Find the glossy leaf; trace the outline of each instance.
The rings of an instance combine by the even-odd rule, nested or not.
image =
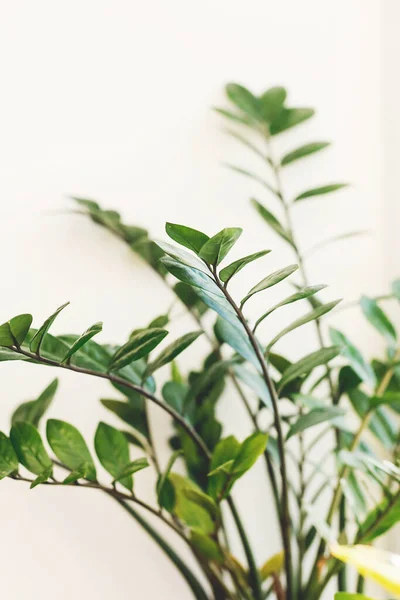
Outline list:
[[[376,329],[382,334],[390,347],[395,348],[397,343],[397,336],[395,328],[387,316],[377,303],[376,300],[363,296],[359,302],[365,316],[371,324]]]
[[[284,108],[279,114],[277,118],[273,122],[270,127],[270,131],[271,135],[275,135],[280,133],[301,123],[307,120],[313,116],[315,111],[310,108]]]
[[[119,348],[115,354],[113,355],[109,369],[116,371],[147,355],[157,346],[158,346],[168,333],[166,330],[159,328],[153,328],[140,331],[133,335],[126,344]]]
[[[180,354],[194,342],[203,332],[201,331],[194,331],[186,334],[176,340],[168,346],[157,356],[155,360],[148,365],[147,374],[151,374],[163,366],[171,362]]]
[[[7,322],[0,326],[0,346],[6,347],[19,346],[23,343],[29,331],[32,321],[32,316],[28,314],[21,314],[11,319]]]
[[[260,105],[258,100],[248,89],[241,85],[234,83],[229,83],[226,87],[226,95],[233,104],[251,118],[258,120],[260,119]]]
[[[96,481],[96,471],[94,463],[85,441],[80,433],[75,427],[68,423],[60,420],[50,419],[47,422],[46,432],[48,442],[58,459],[71,470],[75,470],[83,464],[86,464],[86,476],[89,480]]]
[[[294,272],[298,269],[298,265],[290,265],[282,269],[276,271],[267,276],[251,289],[241,302],[242,307],[245,302],[255,294],[265,290],[275,285],[290,276]]]
[[[268,250],[262,250],[264,251],[257,252],[235,261],[220,271],[219,276],[222,282],[226,284],[229,282],[232,277],[242,270],[245,266],[254,261],[266,255],[272,251]]]
[[[2,432],[0,432],[0,479],[2,479],[13,473],[18,471],[19,463],[18,458],[16,454],[12,443],[10,439]]]
[[[38,431],[32,424],[25,422],[18,422],[13,425],[10,434],[10,438],[16,454],[21,464],[34,474],[39,475],[44,471],[52,467],[52,463],[44,447],[42,440]]]
[[[149,461],[145,458],[139,458],[127,464],[120,472],[118,476],[116,476],[112,483],[114,484],[120,481],[124,480],[128,477],[148,467],[149,467]]]
[[[227,255],[242,233],[242,228],[225,228],[207,241],[202,247],[198,255],[208,264],[218,266]]]
[[[58,380],[56,377],[50,384],[40,395],[36,400],[29,401],[22,404],[14,411],[11,421],[14,424],[19,421],[24,421],[29,422],[36,427],[38,427],[40,420],[43,416],[51,404],[55,395],[58,385]]]
[[[258,369],[260,368],[259,362],[253,349],[243,328],[239,323],[235,325],[223,319],[217,319],[214,329],[217,337],[220,341],[226,343],[238,353],[242,357]]]
[[[53,323],[57,317],[64,308],[70,304],[68,302],[58,308],[53,314],[48,317],[40,328],[36,332],[33,336],[30,342],[30,351],[36,354],[40,354],[41,347],[43,343],[44,339],[50,328]]]
[[[156,241],[157,245],[169,256],[178,261],[186,265],[197,269],[205,273],[209,276],[209,271],[207,267],[201,259],[200,261],[197,257],[183,249],[163,241]]]
[[[312,353],[304,357],[297,362],[293,364],[286,370],[284,372],[278,386],[278,390],[280,390],[291,381],[300,376],[308,374],[315,368],[322,365],[325,365],[339,354],[339,349],[335,346],[327,348],[323,348]]]
[[[281,165],[284,166],[322,150],[329,146],[331,144],[328,142],[316,142],[312,143],[308,143],[288,153],[283,157],[281,161]]]
[[[274,87],[265,91],[259,98],[259,102],[260,112],[263,119],[269,123],[273,123],[279,116],[283,108],[284,103],[287,95],[285,88],[281,87]]]
[[[224,298],[223,294],[212,279],[207,275],[199,270],[185,265],[169,257],[161,258],[161,261],[168,271],[178,279],[186,284],[200,289],[200,291],[205,292]]]
[[[287,440],[299,433],[324,422],[331,421],[345,414],[344,410],[338,407],[332,406],[327,406],[323,408],[316,408],[298,418],[289,429],[287,436]]]
[[[252,204],[260,215],[264,220],[276,233],[293,247],[293,241],[290,234],[279,221],[265,206],[253,198],[251,201]]]
[[[371,366],[365,360],[361,353],[343,333],[335,329],[331,328],[330,331],[330,335],[332,343],[339,347],[341,355],[345,357],[354,371],[361,379],[363,381],[372,387],[375,387],[376,383],[375,375]]]
[[[331,184],[311,189],[304,192],[299,195],[295,198],[295,202],[314,197],[328,194],[346,187],[349,185],[345,183],[340,183],[338,184]]]
[[[314,295],[326,287],[325,285],[317,285],[313,286],[309,286],[301,289],[300,290],[274,305],[256,321],[255,330],[261,322],[268,316],[273,312],[279,308],[284,306],[298,301],[304,299],[308,298]]]
[[[123,433],[117,429],[101,421],[97,428],[95,436],[95,445],[96,453],[102,465],[114,478],[119,477],[120,473],[130,461],[129,452],[129,445]],[[131,475],[129,475],[121,480],[121,484],[129,490],[133,490],[133,480]]]
[[[195,229],[182,225],[170,223],[166,223],[166,232],[169,237],[179,244],[184,246],[189,249],[198,254],[205,243],[208,241],[209,237],[205,234]]]
[[[102,322],[97,322],[86,330],[73,344],[64,357],[62,362],[68,362],[73,355],[81,348],[93,337],[102,331]]]

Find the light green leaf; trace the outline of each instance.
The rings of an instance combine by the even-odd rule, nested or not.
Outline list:
[[[363,296],[360,301],[361,307],[365,316],[374,328],[378,330],[383,336],[391,348],[395,348],[397,343],[397,336],[395,328],[387,316],[377,303],[376,300]]]
[[[252,204],[260,215],[275,232],[276,233],[293,247],[293,241],[290,234],[283,226],[273,214],[262,204],[253,198],[251,201]]]
[[[318,319],[332,310],[341,300],[337,300],[329,303],[324,304],[296,320],[291,324],[278,333],[268,345],[266,349],[267,353],[275,344],[279,340],[288,333],[314,320]]]
[[[189,488],[184,490],[186,497],[203,508],[208,512],[210,516],[213,520],[217,520],[219,518],[220,514],[219,508],[214,499],[209,496],[200,490],[191,488]]]
[[[90,466],[85,463],[82,464],[75,469],[64,479],[62,483],[66,485],[72,484],[79,480],[80,479],[84,479],[87,477],[88,473],[92,467]]]
[[[229,83],[226,87],[226,94],[230,101],[247,115],[253,119],[260,120],[260,105],[259,101],[248,89],[241,85],[234,83]]]
[[[331,184],[311,189],[304,192],[297,196],[294,201],[296,202],[305,199],[312,198],[318,196],[323,195],[339,190],[348,186],[348,183],[341,183],[337,184]]]
[[[21,421],[13,425],[10,434],[11,441],[20,463],[33,473],[39,475],[45,470],[52,467],[52,463],[45,449],[38,430],[31,424],[26,422]]]
[[[18,471],[19,463],[18,458],[13,447],[11,440],[2,432],[0,432],[0,479],[6,477],[12,473]]]
[[[251,289],[241,302],[242,307],[253,295],[271,287],[275,285],[285,279],[298,269],[298,265],[290,265],[282,269],[276,271],[272,273],[262,280],[255,286]]]
[[[210,537],[201,532],[196,530],[192,530],[190,536],[191,542],[199,553],[209,560],[217,562],[223,562],[224,558],[223,554],[220,548],[214,540]]]
[[[299,417],[290,428],[287,435],[287,439],[289,439],[295,435],[308,429],[324,422],[331,421],[345,414],[344,410],[334,406],[325,406],[327,407],[313,409],[306,414]]]
[[[186,334],[176,340],[171,344],[164,349],[156,358],[153,362],[149,363],[146,374],[150,375],[163,366],[174,360],[177,356],[192,344],[203,332],[201,331],[194,331]]]
[[[400,279],[396,279],[398,280],[393,281],[391,288],[392,290],[393,295],[400,301]]]
[[[46,469],[40,474],[38,476],[30,485],[30,489],[33,489],[40,484],[45,483],[52,475],[53,470],[51,466]]]
[[[40,354],[40,352],[43,341],[51,326],[59,314],[69,303],[68,302],[58,308],[43,324],[36,332],[33,336],[30,342],[30,351],[36,354]]]
[[[263,119],[269,123],[273,123],[279,116],[282,110],[287,94],[286,90],[282,87],[273,87],[264,92],[259,98],[260,111]]]
[[[215,448],[211,458],[209,476],[208,489],[208,493],[214,500],[221,500],[221,494],[226,491],[225,487],[227,483],[230,471],[234,461],[239,452],[241,446],[237,439],[233,436],[229,436],[219,441]],[[228,472],[224,472],[224,467],[229,462]]]
[[[114,478],[118,477],[126,465],[130,462],[129,451],[129,445],[123,433],[117,429],[101,421],[97,428],[95,436],[95,447],[96,453],[102,465]],[[133,489],[133,479],[131,475],[127,475],[120,483],[130,491]]]
[[[166,330],[159,328],[153,328],[140,331],[131,336],[128,342],[117,350],[117,352],[113,355],[109,369],[116,371],[147,355],[157,346],[158,346],[168,333]]]
[[[255,181],[261,185],[274,195],[277,196],[279,195],[276,189],[264,179],[258,175],[254,173],[240,167],[234,165],[228,164],[224,164],[224,166],[237,173],[244,176],[249,178]]]
[[[246,125],[249,125],[250,122],[248,118],[238,115],[227,110],[216,107],[214,109],[216,112],[232,121]]]
[[[221,281],[227,284],[231,278],[244,268],[248,264],[266,255],[272,251],[270,250],[263,250],[247,256],[237,260],[221,270],[219,274]]]
[[[314,295],[326,287],[325,285],[317,285],[313,286],[309,286],[301,289],[297,292],[284,299],[273,306],[257,320],[254,329],[256,329],[261,322],[268,316],[277,309],[281,307],[303,299],[305,299]]]
[[[187,491],[192,490],[201,491],[199,487],[193,482],[187,478],[175,473],[170,473],[168,478],[174,487],[176,499],[174,509],[174,514],[190,528],[194,528],[205,534],[211,534],[214,530],[214,523],[208,511],[201,506],[196,502],[188,498]]]
[[[376,380],[374,372],[371,366],[365,360],[360,352],[344,334],[335,329],[331,328],[330,331],[330,336],[333,344],[339,347],[341,355],[345,357],[349,362],[350,365],[360,378],[366,383],[372,387],[376,386]]]
[[[29,361],[30,359],[27,357],[9,348],[5,347],[0,347],[0,362],[10,361],[15,360]]]
[[[312,143],[308,143],[288,153],[283,157],[281,161],[281,165],[284,166],[289,164],[302,158],[310,155],[328,147],[331,144],[328,142],[316,142]]]
[[[209,276],[210,273],[207,267],[202,260],[200,260],[195,256],[187,251],[166,242],[160,241],[156,241],[156,243],[167,255],[180,262],[188,266],[199,270],[203,272]]]
[[[275,135],[287,130],[288,129],[295,126],[312,117],[315,113],[314,109],[308,108],[284,108],[270,126],[270,131],[271,135]]]
[[[336,592],[334,600],[374,600],[362,594],[355,593],[341,592]]]
[[[235,480],[239,478],[252,467],[260,456],[264,453],[269,437],[267,433],[256,432],[245,439],[241,445],[232,465],[231,473]]]
[[[297,362],[293,364],[285,370],[278,385],[278,391],[282,390],[290,381],[292,381],[298,377],[308,374],[316,367],[326,364],[339,354],[339,349],[336,345],[332,347],[323,348],[312,353],[304,357]]]
[[[149,461],[145,458],[139,458],[127,464],[120,472],[118,476],[116,476],[112,483],[114,484],[125,479],[130,476],[148,467],[149,467]]]
[[[36,400],[29,401],[22,404],[14,411],[11,421],[14,424],[19,421],[24,421],[32,423],[36,427],[38,427],[40,421],[52,402],[58,386],[58,380],[56,377],[50,384],[40,395]]]
[[[242,233],[242,228],[225,228],[207,241],[200,250],[199,255],[207,264],[218,266],[227,255]]]
[[[52,419],[48,419],[46,430],[47,439],[53,451],[59,460],[71,470],[75,470],[84,463],[87,468],[87,478],[93,481],[96,481],[96,471],[94,463],[84,439],[80,433],[75,427],[68,423],[60,420]]]
[[[0,346],[6,347],[19,346],[23,343],[29,331],[32,321],[32,315],[28,314],[21,314],[11,319],[7,322],[0,326]]]
[[[251,142],[246,138],[236,131],[228,129],[226,129],[225,132],[226,133],[234,138],[245,146],[265,161],[266,160],[266,156],[256,145]],[[248,122],[245,123],[248,124]]]
[[[62,361],[63,363],[67,363],[73,355],[89,341],[94,336],[102,331],[102,322],[97,322],[86,330],[73,344],[64,357]]]
[[[308,258],[318,251],[333,243],[355,237],[366,235],[370,233],[368,230],[355,230],[357,231],[352,231],[337,235],[326,239],[316,244],[303,253],[303,259]]]
[[[199,253],[203,245],[208,241],[209,237],[205,234],[195,229],[178,224],[166,223],[166,232],[169,237],[179,244],[184,246],[191,250],[197,254]]]

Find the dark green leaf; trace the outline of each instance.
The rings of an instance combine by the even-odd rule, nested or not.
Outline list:
[[[52,463],[45,449],[38,430],[31,424],[26,422],[19,422],[12,426],[10,434],[10,438],[20,463],[33,473],[39,475],[45,470],[52,467]]]
[[[198,254],[205,243],[208,241],[209,237],[205,234],[195,229],[178,224],[166,223],[166,232],[169,237],[179,244],[184,246]]]
[[[293,241],[290,232],[286,230],[276,217],[262,204],[253,198],[251,201],[252,204],[260,215],[266,222],[276,233],[293,247]]]
[[[260,118],[260,105],[259,101],[248,89],[241,85],[234,83],[229,83],[226,87],[226,94],[230,101],[247,115],[254,119],[259,120]]]
[[[305,199],[323,195],[339,190],[348,186],[348,184],[344,183],[338,184],[331,184],[311,189],[304,192],[299,195],[295,198],[295,201],[299,201]]]
[[[118,370],[147,355],[157,346],[158,346],[168,333],[166,330],[159,328],[153,328],[140,331],[133,335],[126,344],[119,348],[112,358],[109,370]]]
[[[280,282],[289,276],[298,269],[298,265],[291,265],[279,270],[272,273],[262,280],[255,286],[251,289],[241,302],[242,307],[245,302],[255,294],[260,292],[273,286]]]
[[[207,241],[202,247],[199,253],[199,255],[206,263],[218,266],[227,255],[242,233],[242,228],[225,228]]]
[[[290,428],[287,435],[287,439],[289,439],[295,435],[309,428],[327,421],[331,421],[345,414],[345,410],[332,406],[325,406],[327,407],[313,409],[305,415],[300,416]]]
[[[281,307],[292,303],[300,300],[308,298],[314,295],[326,287],[325,285],[317,285],[313,286],[309,286],[301,289],[297,292],[284,299],[273,306],[256,321],[255,330],[261,322],[268,316],[277,309]]]
[[[284,371],[283,375],[278,385],[278,390],[280,390],[291,381],[299,377],[310,373],[315,368],[321,365],[327,364],[331,360],[336,357],[339,353],[338,347],[335,346],[327,348],[323,348],[312,353],[304,357],[297,362],[291,365],[288,369]]]
[[[232,277],[236,274],[248,264],[268,254],[271,250],[262,250],[264,251],[257,252],[235,261],[226,267],[221,270],[219,274],[221,281],[227,284]]]
[[[157,317],[151,321],[148,327],[149,328],[164,328],[169,322],[169,316],[167,315],[159,315],[161,316]]]
[[[270,127],[270,131],[271,135],[276,135],[307,120],[313,116],[315,112],[312,108],[284,108],[279,114],[277,118],[273,122]]]
[[[120,473],[130,461],[129,452],[129,445],[123,433],[117,429],[102,422],[97,427],[95,438],[95,445],[96,453],[102,465],[114,478],[119,477]],[[121,480],[121,484],[129,490],[133,490],[133,477],[129,475]]]
[[[164,384],[162,391],[162,395],[165,401],[168,405],[173,407],[179,414],[184,414],[185,400],[188,394],[189,388],[186,384],[180,383],[173,381],[169,381]]]
[[[135,429],[141,434],[147,438],[148,436],[148,428],[147,421],[144,409],[139,405],[133,405],[130,403],[109,399],[102,399],[101,401],[102,405],[115,414],[126,423]]]
[[[193,343],[203,332],[201,331],[194,331],[186,334],[176,340],[168,346],[157,356],[155,360],[148,365],[147,374],[151,374],[163,366],[174,360],[177,356]]]
[[[72,356],[90,340],[94,336],[102,331],[102,322],[97,322],[86,330],[73,344],[66,354],[62,361],[63,362],[68,362]]]
[[[112,483],[114,484],[119,481],[125,480],[128,477],[148,467],[149,467],[149,461],[145,458],[139,458],[127,464],[120,472],[118,476],[116,476]]]
[[[30,489],[33,489],[40,484],[45,483],[52,475],[53,470],[51,466],[46,469],[40,474],[38,476],[30,485]]]
[[[283,108],[283,105],[287,94],[286,90],[282,87],[273,87],[264,92],[259,98],[260,111],[263,119],[269,123],[273,123],[279,116]]]
[[[306,144],[288,153],[282,158],[281,163],[282,166],[289,164],[297,160],[310,155],[328,147],[331,144],[328,142],[315,142]]]
[[[330,336],[333,344],[339,347],[341,355],[345,357],[349,361],[350,365],[360,378],[366,383],[372,387],[375,387],[376,383],[376,379],[372,367],[368,364],[359,351],[345,335],[336,329],[330,328]]]
[[[58,308],[43,324],[36,332],[33,336],[30,342],[30,351],[36,354],[40,354],[40,352],[43,341],[51,326],[59,314],[69,303],[68,302]]]
[[[12,445],[11,441],[4,433],[0,432],[0,479],[6,477],[12,473],[18,471],[19,463],[17,456]]]
[[[52,402],[58,386],[58,380],[57,378],[50,383],[50,384],[40,395],[36,400],[29,401],[22,404],[15,410],[12,416],[12,425],[19,421],[24,421],[32,423],[36,427],[38,427],[40,420],[49,407]]]
[[[68,423],[60,420],[52,419],[47,421],[46,433],[48,441],[57,458],[71,470],[75,470],[83,464],[86,465],[87,478],[93,481],[96,481],[96,471],[94,463],[84,439],[80,433],[75,427]]]
[[[376,329],[382,334],[390,347],[396,347],[397,339],[396,331],[393,325],[387,316],[377,303],[376,300],[363,296],[360,301],[361,307],[365,316],[371,324]]]

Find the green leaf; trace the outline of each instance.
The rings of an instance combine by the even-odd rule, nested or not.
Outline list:
[[[261,580],[264,581],[270,577],[275,574],[279,574],[283,568],[284,562],[284,552],[282,551],[273,556],[264,563],[260,570]]]
[[[272,406],[270,394],[268,390],[267,386],[263,378],[259,375],[250,371],[241,365],[235,365],[233,368],[234,374],[251,389],[256,393],[257,397],[261,399],[265,405],[269,408]]]
[[[242,233],[242,228],[225,228],[207,241],[202,247],[198,255],[207,263],[216,266],[220,264],[227,255]]]
[[[334,600],[374,600],[362,594],[355,593],[341,592],[336,592]]]
[[[52,475],[53,470],[51,466],[46,469],[40,474],[38,476],[30,485],[30,489],[33,489],[40,484],[45,483]]]
[[[371,511],[367,516],[360,528],[356,539],[362,539],[363,543],[369,543],[384,534],[395,526],[400,520],[400,503],[398,494],[393,498],[386,498]]]
[[[341,189],[346,187],[349,185],[346,183],[341,183],[337,184],[331,184],[311,189],[304,192],[299,195],[295,198],[295,201],[299,201],[305,199],[327,194]]]
[[[129,445],[123,433],[117,429],[101,421],[97,428],[95,436],[95,447],[96,453],[102,465],[114,478],[119,477],[120,473],[130,461],[129,452]],[[133,489],[133,479],[131,475],[126,476],[120,483],[130,491]]]
[[[225,109],[220,109],[222,108],[215,107],[214,109],[216,112],[232,121],[246,125],[249,125],[249,120],[245,117],[240,116]]]
[[[91,467],[85,463],[82,464],[75,469],[64,479],[62,483],[66,485],[72,484],[76,482],[80,479],[84,479],[87,477],[89,470],[90,472]]]
[[[166,223],[166,232],[169,237],[179,244],[184,246],[189,249],[198,254],[205,243],[208,241],[209,237],[204,233],[192,228],[177,224],[170,223]]]
[[[80,433],[75,427],[68,423],[60,420],[52,419],[48,419],[46,430],[47,439],[53,451],[59,460],[71,470],[75,470],[84,463],[86,466],[86,477],[92,481],[96,481],[96,471],[94,463],[84,439]]]
[[[36,354],[40,354],[40,352],[43,341],[51,326],[59,314],[65,307],[69,305],[69,302],[68,302],[58,308],[43,324],[36,332],[33,336],[30,342],[30,351]]]
[[[6,347],[19,346],[23,343],[29,331],[32,321],[32,315],[28,314],[21,314],[11,319],[7,322],[0,326],[0,346]]]
[[[373,327],[381,333],[391,348],[395,348],[397,343],[397,336],[395,328],[387,316],[377,303],[376,300],[363,296],[360,301],[361,307],[365,316]]]
[[[264,179],[258,175],[243,168],[227,163],[224,166],[237,173],[244,176],[249,178],[255,181],[261,185],[274,195],[280,197],[276,189]]]
[[[18,471],[19,463],[18,458],[14,450],[11,440],[2,432],[0,432],[0,479],[6,477],[12,473]]]
[[[273,286],[280,282],[289,276],[298,269],[298,265],[291,265],[276,271],[272,273],[262,280],[255,286],[251,289],[241,302],[241,306],[243,306],[245,302],[255,294],[260,292]]]
[[[158,346],[168,333],[166,330],[159,328],[153,328],[140,331],[131,336],[128,342],[117,350],[117,352],[113,355],[109,369],[114,371],[119,370],[135,361],[147,355],[157,346]]]
[[[260,105],[259,101],[248,89],[241,85],[234,83],[229,83],[226,87],[226,94],[230,101],[247,115],[253,119],[260,120]]]
[[[319,318],[332,310],[341,300],[337,300],[320,306],[309,313],[298,319],[278,333],[268,345],[265,352],[268,352],[275,344],[275,343],[288,333],[296,329],[301,326]]]
[[[305,121],[312,117],[315,113],[314,109],[308,108],[284,108],[270,126],[270,131],[271,135],[275,135],[280,133]]]
[[[168,271],[178,279],[188,285],[198,288],[203,292],[205,292],[224,298],[224,296],[210,276],[198,270],[183,264],[169,257],[165,257],[161,259],[161,261]],[[202,297],[199,292],[197,292],[201,299]]]
[[[331,421],[345,414],[344,410],[334,406],[327,406],[323,408],[316,408],[298,418],[289,429],[286,439],[289,439],[295,435],[317,425],[327,421]]]
[[[245,439],[241,445],[232,465],[231,474],[235,480],[239,478],[252,467],[260,456],[264,453],[269,437],[267,433],[256,432]]]
[[[375,375],[371,366],[365,360],[360,352],[344,334],[335,329],[331,328],[330,331],[330,336],[333,344],[339,347],[341,355],[345,357],[354,371],[361,379],[363,381],[372,387],[375,387],[376,383]]]
[[[120,472],[118,476],[116,476],[112,483],[114,484],[125,479],[130,476],[148,467],[149,467],[149,461],[145,458],[139,458],[127,464]]]
[[[196,268],[204,273],[209,276],[209,271],[207,267],[202,260],[200,260],[195,256],[187,251],[166,242],[160,241],[156,241],[156,244],[162,249],[164,253],[176,260],[190,267]]]
[[[12,428],[10,434],[11,441],[20,463],[34,474],[39,475],[45,470],[52,467],[52,463],[45,449],[38,430],[31,424],[26,422],[17,422]]]
[[[333,347],[323,348],[312,353],[304,357],[297,362],[293,364],[285,370],[281,379],[278,385],[278,390],[282,390],[285,385],[296,378],[310,373],[316,367],[326,364],[338,355],[339,351],[338,347],[334,346]]]
[[[177,356],[193,343],[203,332],[201,331],[194,331],[186,334],[176,340],[168,346],[157,356],[155,360],[148,365],[147,374],[151,374],[163,366],[174,360]]]
[[[190,536],[191,542],[198,552],[202,555],[209,560],[217,562],[223,562],[224,558],[223,554],[221,550],[215,541],[210,537],[197,530],[192,530]]]
[[[293,247],[293,241],[290,232],[286,230],[276,217],[262,204],[255,199],[253,197],[250,201],[260,215],[266,222],[276,233]]]
[[[219,508],[214,499],[209,496],[200,490],[189,488],[184,490],[185,496],[206,510],[209,514],[212,519],[215,520],[219,519],[220,513]]]
[[[162,394],[163,398],[167,404],[173,408],[180,414],[184,414],[185,402],[188,394],[189,388],[186,384],[180,383],[173,381],[169,381],[164,384],[162,390]]]
[[[226,267],[221,270],[219,274],[219,278],[226,284],[228,283],[230,279],[240,271],[248,264],[266,255],[272,251],[270,250],[263,250],[247,256],[235,261]]]
[[[102,322],[97,322],[86,330],[73,344],[64,357],[62,361],[63,363],[67,363],[73,355],[89,341],[94,336],[102,331]]]
[[[38,427],[40,421],[52,402],[58,386],[58,380],[56,377],[50,384],[40,395],[36,400],[29,401],[22,404],[14,411],[11,421],[14,424],[19,421],[24,421],[32,423],[36,427]]]
[[[286,90],[282,87],[273,87],[264,92],[259,98],[259,102],[260,110],[263,120],[264,120],[270,123],[274,122],[279,116],[282,110],[287,94]]]
[[[241,446],[237,439],[233,436],[230,436],[219,441],[213,452],[210,465],[208,488],[208,494],[216,500],[220,499],[221,494],[225,491],[224,488],[227,483],[229,474],[234,461],[239,452]],[[228,463],[229,463],[228,473],[225,473],[223,467],[220,471],[219,469]]]
[[[193,490],[201,492],[197,485],[187,478],[175,473],[170,473],[169,478],[174,488],[176,499],[174,509],[174,514],[190,528],[194,528],[205,534],[211,534],[214,530],[214,523],[208,511],[201,506],[196,502],[188,498],[188,490]]]
[[[325,285],[317,285],[313,286],[309,286],[301,289],[297,292],[284,299],[273,306],[257,320],[254,329],[256,329],[261,322],[268,316],[277,309],[284,306],[300,300],[308,298],[314,295],[326,287]]]
[[[246,138],[236,131],[228,129],[226,129],[225,132],[226,133],[234,138],[245,146],[265,161],[266,160],[266,156],[256,145],[251,142]],[[244,123],[247,125],[248,123],[249,122]]]
[[[148,438],[148,428],[146,414],[141,405],[132,405],[131,403],[109,399],[101,399],[102,405],[115,414],[123,421],[135,429],[142,435]]]
[[[219,340],[227,344],[232,348],[241,356],[252,364],[258,369],[261,367],[253,348],[250,343],[243,327],[239,324],[235,325],[223,319],[218,318],[215,325],[214,330],[216,335]]]
[[[283,157],[281,161],[281,165],[284,166],[302,158],[308,156],[328,147],[331,144],[328,142],[315,142],[313,143],[309,143],[302,146],[288,153]]]
[[[173,466],[178,458],[183,454],[182,449],[174,451],[169,460],[166,468],[164,472],[159,476],[156,487],[157,496],[159,505],[164,508],[170,512],[172,512],[174,508],[175,504],[175,492],[174,488],[172,484],[168,479]]]

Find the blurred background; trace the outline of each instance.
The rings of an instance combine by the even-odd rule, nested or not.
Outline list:
[[[103,342],[123,342],[129,332],[163,313],[171,299],[157,278],[120,242],[84,218],[68,213],[73,207],[69,194],[92,198],[120,212],[126,222],[143,226],[162,238],[165,220],[191,225],[212,234],[227,226],[244,226],[238,256],[269,246],[275,251],[268,260],[270,269],[288,264],[288,253],[271,235],[249,204],[250,196],[267,199],[256,185],[221,166],[224,161],[252,168],[252,158],[223,131],[224,123],[211,107],[225,105],[223,86],[230,81],[241,82],[257,94],[276,84],[288,87],[290,104],[316,107],[318,116],[279,140],[279,152],[318,138],[332,140],[333,146],[313,159],[291,166],[285,186],[290,194],[330,181],[350,181],[352,186],[332,197],[306,203],[297,212],[296,229],[305,248],[331,235],[365,228],[372,234],[330,246],[308,262],[312,282],[330,284],[326,297],[354,301],[363,293],[374,295],[387,292],[389,281],[399,274],[398,140],[400,136],[398,65],[400,6],[397,0],[280,0],[223,0],[198,3],[181,0],[45,1],[1,2],[0,37],[1,66],[0,171],[2,266],[1,322],[20,312],[32,312],[37,325],[67,299],[72,303],[53,328],[56,333],[82,331],[92,322],[104,320]],[[19,483],[1,482],[1,591],[8,600],[66,598],[187,598],[186,586],[144,533],[107,498],[90,491],[37,488],[33,493]],[[110,394],[108,383],[62,372],[59,392],[49,414],[74,423],[90,438],[100,418],[113,422],[97,400]],[[0,429],[8,431],[11,410],[20,402],[37,396],[56,374],[32,365],[6,363],[1,366]],[[238,489],[238,497],[248,510],[246,519],[261,562],[280,546],[270,507],[256,498],[259,478],[256,468]],[[332,320],[352,332],[352,338],[379,354],[378,338],[355,309],[338,313]],[[242,437],[246,434],[239,409],[232,407],[228,393],[221,407],[228,429]],[[158,411],[151,411],[162,449],[168,424]],[[258,282],[256,266],[245,273],[237,290]],[[289,355],[308,342],[301,333],[285,344]],[[195,367],[197,351],[193,346],[184,360]],[[146,492],[154,483],[143,474],[140,491]]]

